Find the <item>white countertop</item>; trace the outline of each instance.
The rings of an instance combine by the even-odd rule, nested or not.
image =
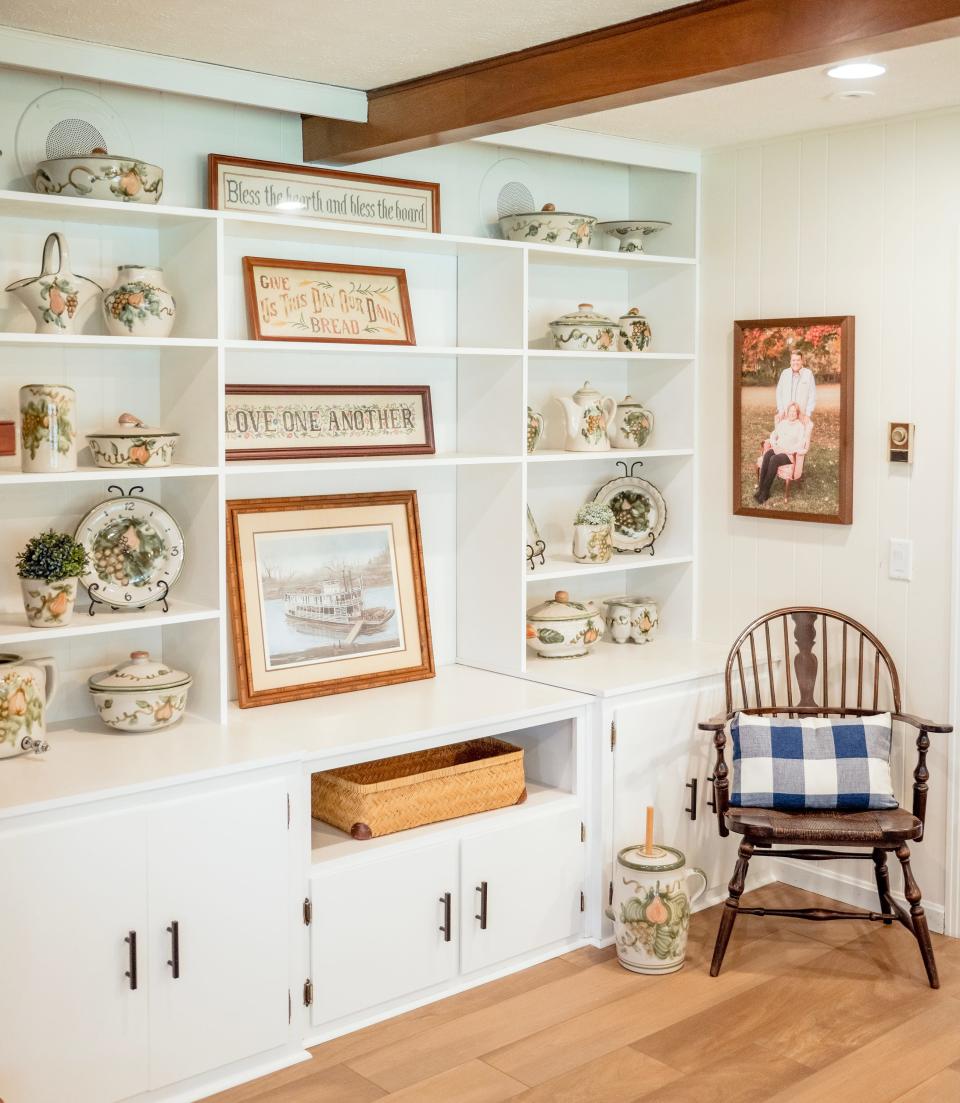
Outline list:
[[[169,784],[199,780],[244,770],[292,762],[334,764],[333,759],[352,760],[407,743],[470,735],[471,729],[525,721],[530,717],[589,704],[590,698],[555,687],[459,665],[441,667],[433,679],[274,706],[247,709],[231,708],[226,726],[189,715],[172,728],[137,736],[110,731],[96,718],[52,726],[48,734],[50,749],[43,755],[0,760],[0,818],[127,794]]]

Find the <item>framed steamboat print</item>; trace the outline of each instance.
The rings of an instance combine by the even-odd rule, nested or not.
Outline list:
[[[437,183],[356,173],[215,154],[208,154],[208,207],[216,210],[279,214],[333,221],[439,233],[440,229],[440,187]]]
[[[241,460],[433,454],[435,450],[429,386],[345,386],[227,385],[225,407],[226,460]]]
[[[251,257],[243,257],[247,312],[255,340],[334,342],[387,345],[415,345],[415,339],[405,270],[401,269]]]
[[[735,321],[733,400],[733,508],[734,514],[836,524],[852,524],[853,500],[854,392],[854,316]]]
[[[227,501],[228,577],[240,707],[258,706],[434,677],[434,667],[417,504],[415,491]]]

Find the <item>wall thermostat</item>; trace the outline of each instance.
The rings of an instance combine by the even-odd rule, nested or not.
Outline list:
[[[888,434],[889,458],[890,462],[911,463],[913,458],[912,452],[913,448],[914,426],[910,423],[890,422]]]

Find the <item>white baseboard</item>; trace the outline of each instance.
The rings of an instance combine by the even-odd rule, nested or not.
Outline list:
[[[770,859],[769,863],[775,872],[775,879],[800,888],[839,900],[852,906],[874,911],[879,909],[876,885],[872,878],[868,881],[839,872],[822,868],[819,863],[813,868],[798,862]],[[922,902],[930,930],[943,934],[945,922],[945,909],[943,904],[930,902],[925,899]],[[909,905],[901,893],[895,891],[890,893],[896,901],[909,910]],[[754,887],[748,878],[748,888]]]

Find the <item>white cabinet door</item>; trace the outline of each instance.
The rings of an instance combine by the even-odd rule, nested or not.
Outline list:
[[[709,682],[706,687],[693,687],[644,697],[642,701],[621,707],[616,712],[617,739],[614,756],[613,833],[613,861],[619,848],[644,841],[646,805],[655,807],[655,841],[681,849],[690,864],[704,869],[712,886],[730,875],[725,866],[725,850],[717,833],[716,818],[707,805],[713,791],[706,779],[713,773],[712,737],[697,730],[697,722],[716,713],[722,706],[722,690]],[[690,812],[692,793],[688,783],[697,778],[697,819],[692,821]]]
[[[558,813],[526,818],[521,823],[463,838],[461,845],[461,972],[469,973],[565,939],[582,930],[581,893],[584,882],[584,846],[581,840],[581,817],[577,808]],[[486,885],[486,910],[483,916],[483,886]]]
[[[457,842],[445,841],[364,861],[352,867],[334,867],[314,875],[311,880],[312,915],[311,952],[314,999],[311,1018],[315,1025],[427,989],[455,976],[457,965],[457,916],[461,903],[457,898]],[[445,935],[446,895],[450,893],[449,924]]]
[[[150,1050],[150,1087],[156,1088],[283,1044],[288,1032],[289,923],[288,844],[286,784],[272,779],[159,804],[149,811],[150,906],[149,923],[151,1045]],[[179,942],[179,976],[174,977],[174,925]]]
[[[77,818],[67,823],[11,831],[0,838],[0,1092],[9,1103],[108,1103],[140,1093],[147,1088],[148,1008],[146,885],[146,819],[141,813],[119,813]],[[137,932],[137,989],[131,989],[129,945],[124,941],[130,931]]]

